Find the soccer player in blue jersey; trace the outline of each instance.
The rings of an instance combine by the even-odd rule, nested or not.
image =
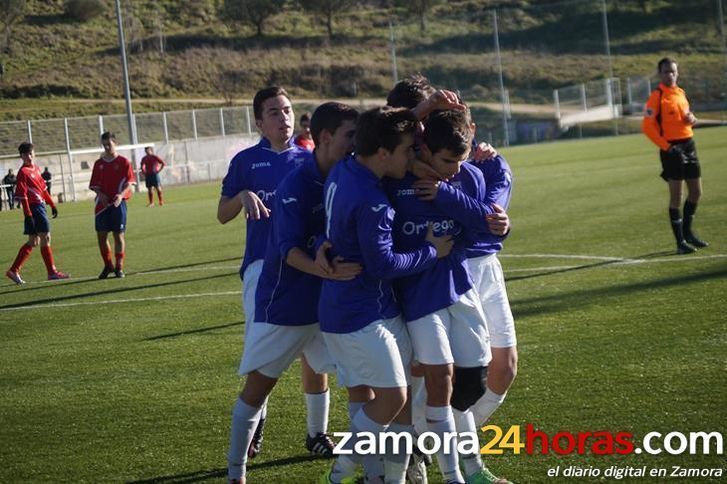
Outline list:
[[[308,363],[318,374],[333,370],[333,366],[322,338],[318,322],[318,302],[322,278],[348,281],[361,272],[360,264],[333,261],[331,270],[325,271],[315,261],[317,240],[322,238],[325,219],[323,199],[323,187],[326,177],[335,164],[351,152],[358,113],[347,105],[331,102],[319,106],[312,118],[312,135],[316,145],[313,157],[286,176],[277,188],[271,234],[256,292],[256,312],[254,321],[248,324],[240,373],[248,376],[233,411],[228,476],[231,482],[244,482],[247,455],[245,451],[250,445],[260,416],[261,408],[281,375],[299,355],[304,354]],[[333,444],[326,433],[327,415],[312,416],[309,411],[307,447],[314,452],[332,456]],[[328,400],[329,393],[327,389],[320,394],[306,394],[306,400],[323,398]]]
[[[361,263],[364,271],[352,281],[323,280],[319,309],[321,330],[331,355],[337,366],[340,382],[349,389],[359,387],[372,389],[374,398],[367,402],[350,401],[352,437],[346,447],[352,450],[359,432],[379,433],[387,429],[397,432],[411,432],[410,412],[407,406],[407,375],[411,354],[411,345],[393,293],[392,282],[394,278],[418,273],[434,265],[438,258],[446,257],[452,246],[450,238],[434,236],[431,228],[427,229],[424,246],[410,252],[394,252],[391,233],[394,212],[380,183],[383,177],[403,178],[406,173],[406,166],[412,157],[416,119],[407,109],[375,108],[362,114],[358,121],[355,142],[356,155],[338,163],[327,179],[325,188],[326,234],[333,247],[331,253],[348,261]],[[353,476],[358,462],[362,463],[369,479],[380,457],[342,454],[320,481],[327,483],[338,483]],[[386,482],[403,482],[408,454],[387,452],[384,458],[384,477]]]
[[[415,277],[403,277],[396,282],[397,294],[401,303],[414,350],[415,358],[423,369],[427,393],[425,414],[427,429],[443,437],[456,429],[455,412],[465,412],[479,397],[478,390],[484,386],[487,366],[491,358],[489,336],[481,304],[468,273],[465,248],[488,229],[486,215],[491,209],[478,201],[485,201],[485,182],[478,169],[465,163],[470,151],[472,137],[467,112],[449,110],[432,112],[426,120],[419,157],[437,172],[442,181],[435,183],[436,197],[422,201],[417,178],[413,174],[388,185],[387,189],[395,209],[394,238],[396,250],[410,250],[421,245],[424,227],[432,223],[436,232],[456,237],[455,248],[449,256],[437,262],[435,266]],[[437,452],[439,466],[446,482],[465,482],[464,476],[459,468],[458,456],[455,452]],[[467,482],[477,482],[481,467],[466,466]],[[472,200],[463,199],[467,193]]]
[[[271,228],[271,208],[275,200],[276,189],[283,178],[294,169],[312,157],[311,153],[293,143],[294,112],[287,92],[282,87],[272,86],[258,91],[252,101],[256,125],[262,135],[259,143],[238,153],[231,161],[227,174],[223,180],[217,215],[219,221],[223,224],[233,220],[243,209],[247,223],[245,250],[240,272],[243,285],[242,302],[246,323],[253,322],[255,314],[255,292],[262,267]],[[320,393],[328,387],[324,376],[318,376],[303,362],[305,393]],[[253,457],[259,453],[266,414],[264,405],[259,425],[249,451],[249,456]],[[317,409],[316,413],[327,413],[327,409]],[[328,405],[322,399],[317,405]]]
[[[502,270],[493,254],[502,248],[502,236],[509,226],[509,220],[504,211],[495,201],[507,206],[511,179],[506,161],[499,156],[482,164],[464,163],[460,172],[448,178],[448,184],[422,180],[413,183],[422,199],[431,200],[434,205],[454,219],[475,227],[474,237],[468,238],[465,245],[467,259],[465,266],[471,278],[478,301],[483,304],[485,318],[470,318],[469,322],[479,324],[489,332],[494,346],[492,353],[498,352],[498,359],[491,384],[489,369],[478,379],[474,368],[455,369],[455,384],[451,401],[454,408],[455,423],[458,432],[475,432],[497,407],[492,405],[494,389],[504,393],[514,378],[516,359],[514,325],[504,289]],[[453,148],[446,150],[442,148],[453,142],[460,146],[455,153],[464,148],[461,133],[468,124],[472,132],[475,128],[462,113],[450,111],[432,114],[425,126],[422,156],[447,179],[447,169],[456,170]],[[505,479],[496,477],[483,465],[479,454],[470,454],[462,457],[467,483],[507,483]],[[472,191],[472,184],[464,177],[467,173],[490,183],[484,191]],[[411,322],[409,326],[416,352],[416,339]],[[431,398],[428,384],[427,400]],[[501,222],[504,213],[504,229]]]

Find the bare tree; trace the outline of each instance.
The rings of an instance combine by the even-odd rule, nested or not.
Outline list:
[[[419,17],[421,33],[426,31],[426,16],[436,4],[442,3],[442,0],[395,0],[395,5],[406,9],[409,13],[417,15]]]
[[[11,32],[14,25],[24,17],[27,3],[26,0],[0,0],[0,26],[2,29],[2,43],[0,43],[0,51],[7,53],[9,53],[10,49]]]
[[[350,0],[298,0],[303,9],[312,14],[324,17],[329,37],[333,37],[333,19],[335,15],[349,8],[354,3]]]
[[[257,29],[256,35],[259,37],[263,36],[263,27],[266,19],[282,10],[285,0],[224,0],[223,15],[229,19],[242,21],[250,24]]]

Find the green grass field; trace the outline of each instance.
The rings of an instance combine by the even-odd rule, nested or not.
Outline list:
[[[52,223],[57,267],[72,274],[70,281],[47,283],[39,252],[34,252],[22,274],[29,283],[22,288],[0,281],[0,481],[129,482],[221,482],[225,475],[229,415],[239,383],[236,374],[244,325],[241,313],[237,269],[243,247],[244,224],[240,219],[222,227],[215,218],[219,184],[168,188],[165,207],[145,209],[143,193],[130,201],[126,280],[95,280],[101,265],[95,242],[91,202],[59,205],[60,217]],[[490,422],[503,427],[532,424],[546,432],[631,431],[637,444],[648,431],[717,431],[727,435],[727,317],[727,191],[727,128],[699,130],[696,137],[703,166],[704,194],[694,226],[712,246],[689,256],[676,256],[667,217],[665,184],[659,179],[657,153],[641,135],[528,146],[505,150],[517,180],[510,213],[515,225],[502,257],[519,337],[520,371],[508,398]],[[248,482],[314,482],[329,463],[309,457],[302,446],[306,425],[297,364],[281,381],[271,399],[263,453],[249,464]],[[548,478],[547,469],[557,466],[669,468],[674,465],[725,469],[725,455],[546,456],[506,453],[486,459],[493,470],[519,483],[596,482],[604,478]],[[21,212],[0,212],[0,268],[9,267],[23,239]],[[345,392],[337,388],[332,397],[331,432],[347,429]],[[708,482],[707,478],[645,478],[621,482]],[[437,470],[431,467],[430,480],[440,482]]]

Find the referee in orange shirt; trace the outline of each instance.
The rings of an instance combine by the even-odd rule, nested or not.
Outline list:
[[[692,130],[697,120],[690,107],[684,90],[677,86],[678,70],[677,63],[672,59],[667,57],[658,61],[658,71],[661,82],[651,94],[646,104],[646,111],[642,124],[642,130],[647,137],[659,147],[662,166],[661,177],[668,182],[670,196],[669,215],[677,246],[677,254],[685,254],[695,252],[696,248],[703,248],[709,245],[698,238],[692,230],[692,223],[702,191],[701,172]],[[680,213],[684,181],[686,182],[688,193],[683,208],[683,219]]]

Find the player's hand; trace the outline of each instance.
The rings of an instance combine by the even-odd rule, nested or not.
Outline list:
[[[105,207],[109,205],[109,199],[107,195],[103,193],[98,193],[97,196],[98,203],[102,204],[101,205],[101,206]]]
[[[362,272],[362,267],[359,263],[344,262],[343,257],[337,255],[332,262],[333,272],[328,277],[334,280],[342,280],[344,281],[353,279]]]
[[[259,220],[262,218],[269,218],[271,212],[254,192],[247,190],[243,190],[240,194],[241,199],[246,218],[253,220]]]
[[[316,252],[315,263],[318,268],[326,275],[329,275],[333,273],[334,269],[328,261],[327,252],[332,246],[331,241],[325,240],[321,245]]]
[[[494,214],[490,214],[485,217],[488,224],[489,231],[494,235],[503,236],[508,233],[511,228],[510,220],[508,215],[502,207],[496,204],[492,204],[492,207],[495,212]]]
[[[494,158],[498,153],[493,146],[484,142],[480,142],[477,146],[472,155],[472,160],[477,163],[481,163]]]
[[[123,196],[122,194],[118,194],[114,196],[113,201],[112,203],[114,207],[119,207],[121,204],[123,200]]]
[[[696,124],[697,123],[697,119],[695,115],[691,112],[687,112],[685,115],[685,120],[688,125],[692,126]]]
[[[429,165],[419,160],[413,159],[409,164],[408,170],[418,178],[423,179],[439,180],[440,178],[439,174]]]
[[[435,110],[465,110],[466,106],[459,102],[458,96],[454,92],[440,89],[426,99],[428,113],[429,113]]]
[[[451,251],[454,245],[454,241],[451,236],[435,236],[433,232],[433,225],[429,223],[425,240],[430,243],[435,247],[437,254],[437,258],[442,258],[447,256]]]
[[[435,199],[437,195],[441,182],[438,180],[425,179],[421,179],[414,182],[413,187],[415,188],[417,197],[421,200],[427,201],[431,201]]]
[[[51,208],[52,214],[52,218],[54,219],[58,217],[58,211],[56,207],[54,206],[52,207]]]

